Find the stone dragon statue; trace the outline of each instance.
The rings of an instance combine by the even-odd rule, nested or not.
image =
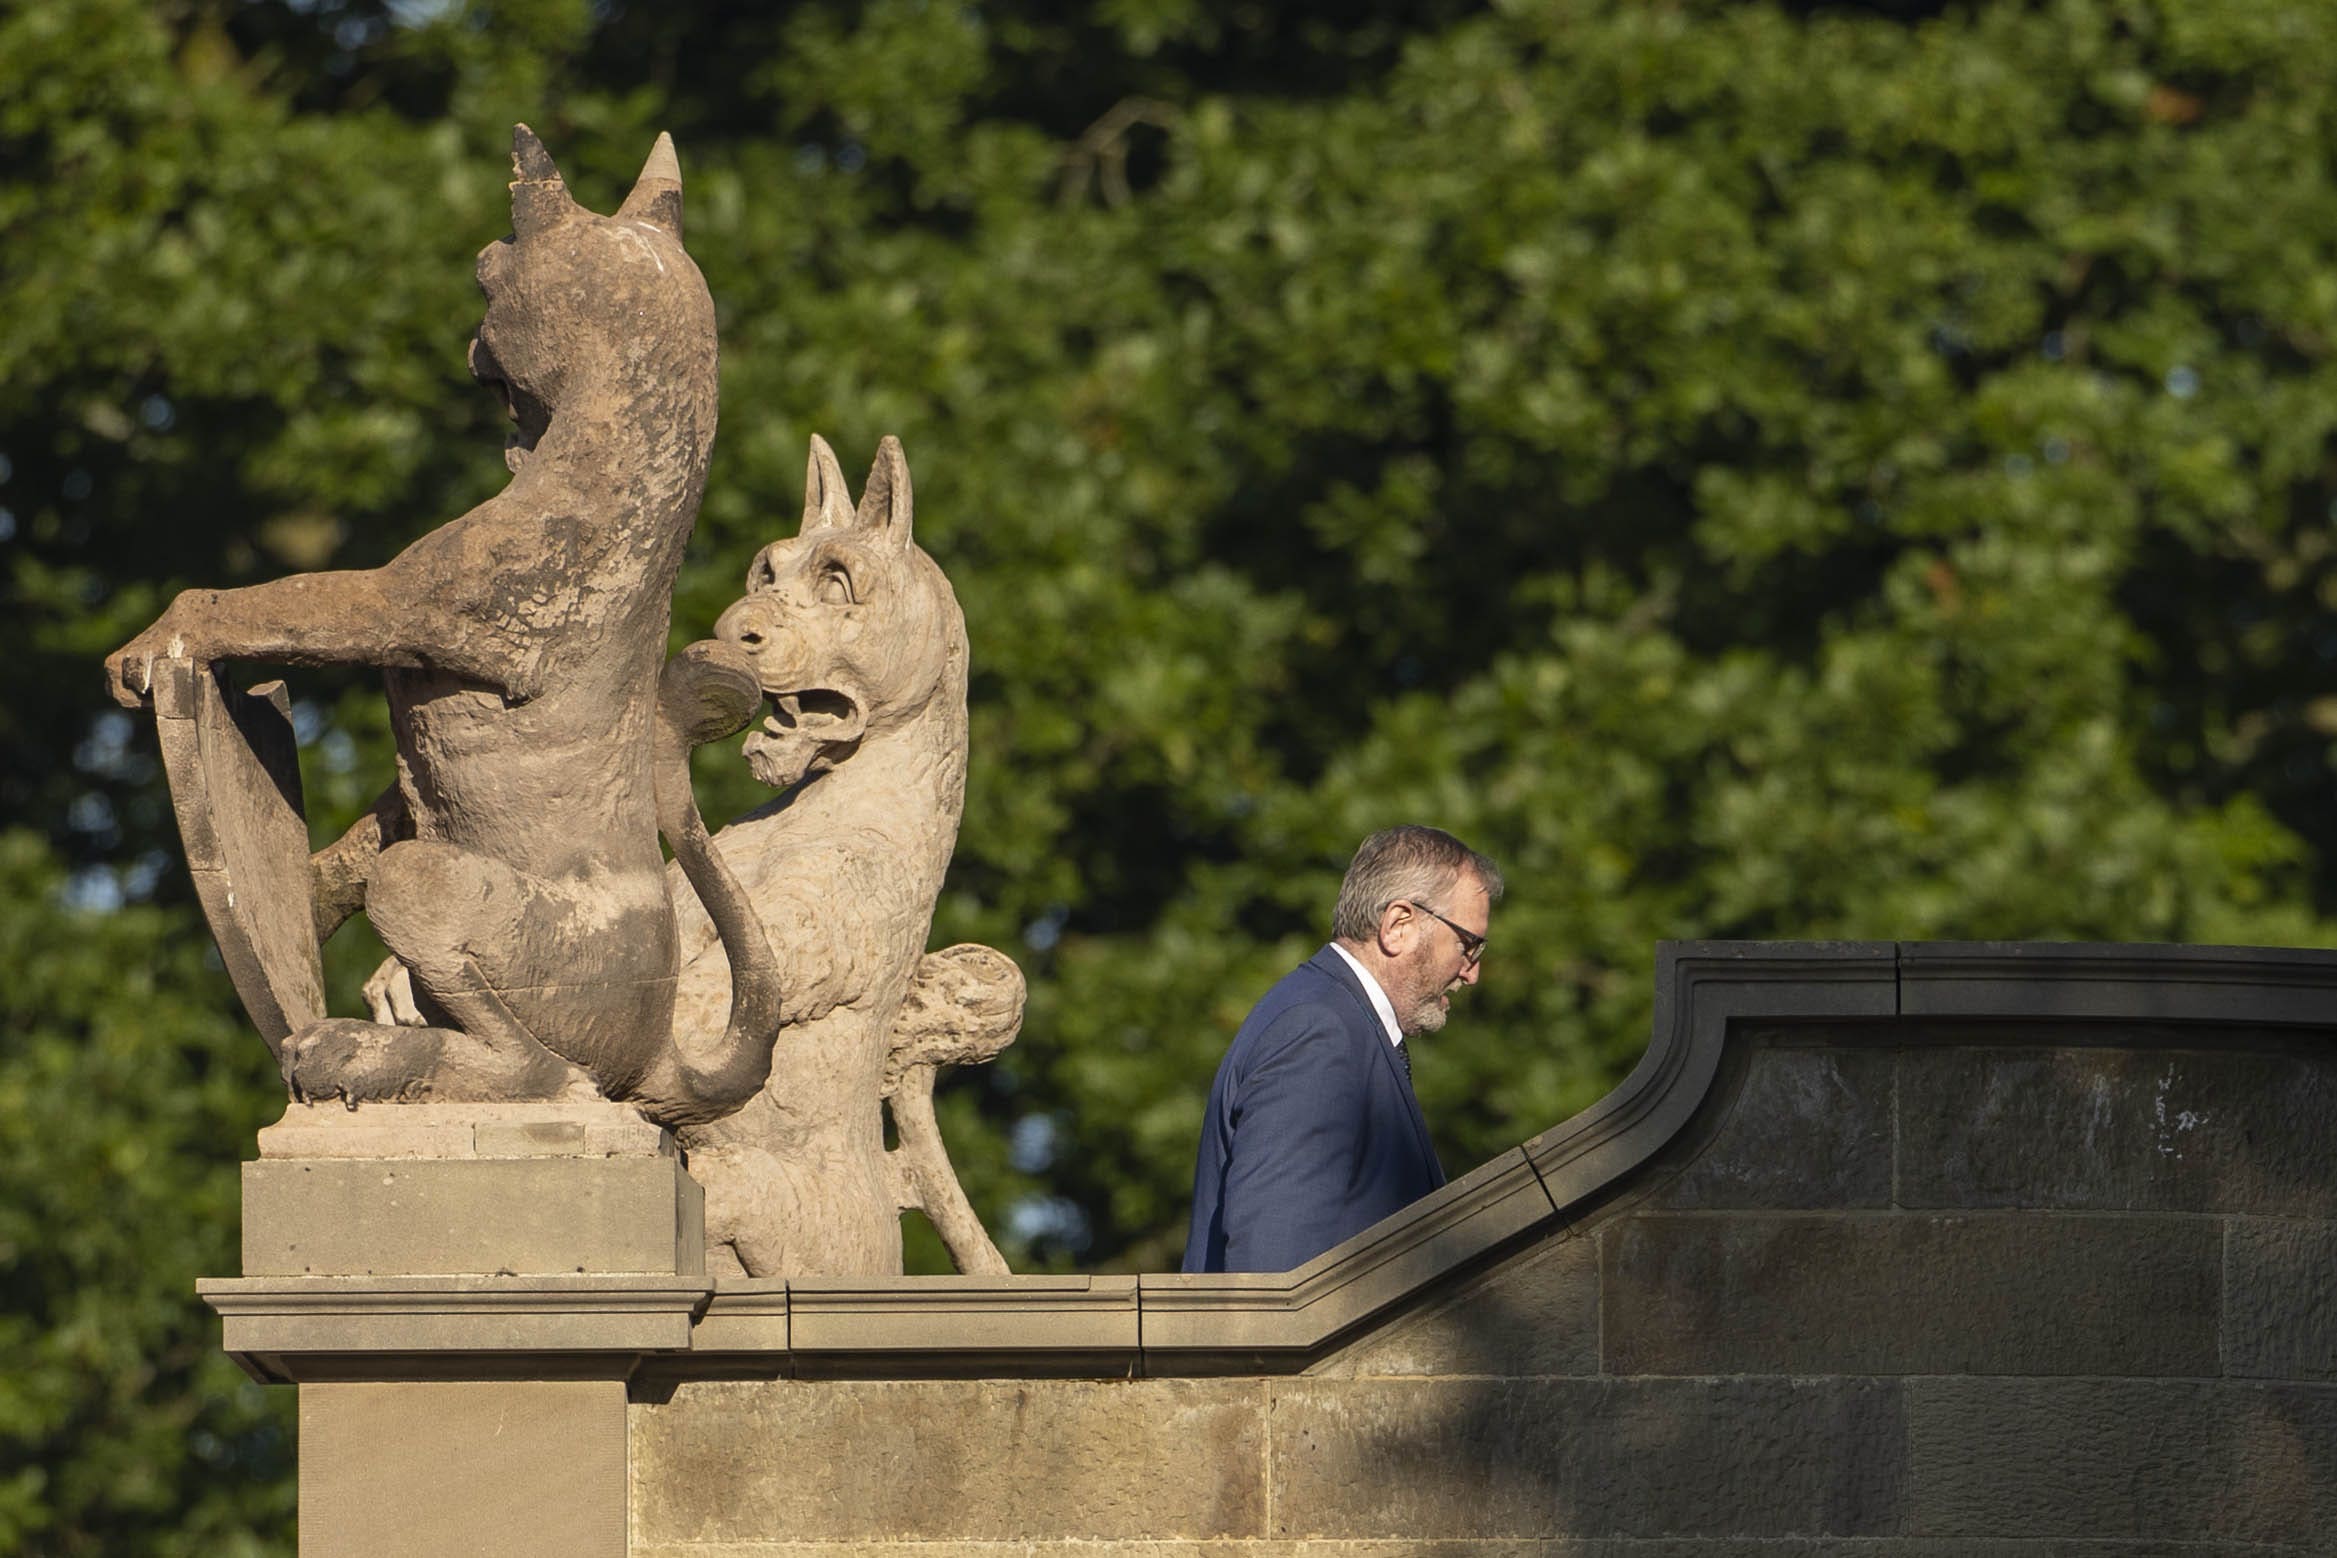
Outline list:
[[[858,511],[818,442],[804,537],[768,548],[714,637],[665,659],[673,583],[704,487],[716,422],[716,330],[711,296],[683,245],[680,166],[662,134],[620,210],[605,218],[578,205],[537,136],[514,130],[513,232],[478,258],[486,308],[469,360],[510,414],[509,486],[376,569],[304,574],[248,588],[189,591],[106,664],[117,701],[155,707],[191,865],[229,969],[297,1099],[379,1104],[609,1098],[684,1132],[720,1211],[718,1242],[747,1271],[898,1271],[898,1210],[925,1207],[966,1270],[1004,1270],[942,1154],[929,1100],[936,1065],[994,1055],[1019,1025],[1023,982],[1011,962],[983,947],[921,952],[958,819],[964,764],[965,635],[945,580],[909,540],[907,467],[889,439]],[[380,668],[397,748],[397,780],[348,834],[307,859],[288,732],[228,695],[216,667],[229,660]],[[689,751],[747,726],[768,700],[773,714],[747,742],[755,770],[791,793],[710,840],[689,787]],[[373,1021],[324,1015],[316,945],[361,909],[392,955],[367,988]],[[825,640],[791,614],[835,613]],[[894,1109],[899,1149],[883,1149],[883,1103]]]
[[[1025,984],[1006,956],[973,944],[922,954],[962,810],[967,748],[967,640],[962,615],[943,572],[913,541],[910,473],[897,440],[884,439],[857,508],[828,444],[813,438],[799,535],[764,547],[749,569],[747,594],[720,617],[715,641],[748,662],[771,711],[743,748],[755,776],[784,793],[718,834],[715,848],[785,955],[780,1039],[770,1081],[737,1113],[681,1132],[693,1175],[706,1188],[709,1255],[751,1273],[872,1274],[900,1270],[899,1212],[912,1205],[927,1213],[962,1271],[1006,1270],[964,1197],[941,1146],[930,1097],[939,1065],[987,1060],[1013,1039],[1021,1018]],[[686,1033],[717,1034],[730,993],[729,936],[683,899],[680,1028]],[[886,1153],[877,1099],[889,1106],[899,1146]]]

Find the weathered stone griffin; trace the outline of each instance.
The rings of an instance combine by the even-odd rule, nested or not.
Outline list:
[[[285,922],[311,921],[319,938],[361,906],[396,959],[412,1026],[391,1026],[287,1009],[273,1041],[295,1097],[365,1100],[531,1099],[596,1093],[635,1103],[660,1122],[710,1118],[739,1105],[766,1076],[779,976],[758,926],[729,914],[740,987],[722,1044],[693,1057],[671,1042],[678,950],[660,837],[659,769],[686,759],[685,741],[738,728],[756,707],[751,680],[702,653],[660,679],[672,585],[702,491],[716,424],[716,333],[711,297],[681,241],[682,187],[670,139],[661,136],[621,210],[605,219],[577,205],[540,141],[522,125],[514,132],[513,234],[482,251],[477,274],[488,304],[469,357],[475,377],[501,391],[513,423],[508,487],[375,570],[305,574],[246,589],[188,592],[108,663],[115,696],[132,707],[161,688],[167,727],[177,684],[206,682],[223,659],[382,667],[398,750],[398,780],[367,818],[312,863],[310,904],[238,903],[234,877],[257,875],[248,857],[277,848],[216,829],[226,918],[262,926],[247,939],[262,947],[291,940]],[[671,833],[689,808],[686,783],[662,810]],[[188,772],[191,790],[216,792],[215,774]]]
[[[753,1274],[879,1274],[901,1270],[900,1211],[913,1206],[927,1213],[962,1271],[1007,1269],[958,1187],[935,1126],[931,1094],[939,1065],[988,1060],[1015,1037],[1025,997],[1021,972],[1000,952],[971,944],[922,953],[962,811],[967,745],[967,642],[962,615],[943,573],[913,541],[910,475],[898,441],[884,439],[857,508],[826,442],[813,438],[800,534],[765,547],[749,569],[746,595],[721,616],[716,643],[746,658],[772,710],[743,748],[751,770],[782,797],[724,828],[714,846],[771,931],[787,974],[771,1080],[736,1114],[682,1131],[693,1176],[706,1188],[709,1254]],[[730,938],[682,895],[680,1029],[686,1036],[718,1033],[728,995]],[[886,1152],[880,1102],[890,1109],[899,1147]]]

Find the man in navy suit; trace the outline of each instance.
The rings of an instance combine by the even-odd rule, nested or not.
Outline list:
[[[1361,845],[1346,874],[1333,916],[1333,941],[1270,990],[1245,1019],[1216,1074],[1199,1146],[1185,1272],[1291,1270],[1446,1182],[1411,1084],[1407,1038],[1443,1027],[1454,988],[1476,983],[1492,906],[1502,896],[1502,878],[1492,862],[1439,829],[1407,825],[1374,834]]]

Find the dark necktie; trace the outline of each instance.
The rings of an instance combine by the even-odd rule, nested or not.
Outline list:
[[[1401,1063],[1409,1085],[1413,1078],[1413,1073],[1408,1044],[1399,1042],[1396,1046]]]

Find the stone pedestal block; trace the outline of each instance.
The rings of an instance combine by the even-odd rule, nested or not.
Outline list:
[[[245,1277],[290,1276],[609,1274],[701,1275],[704,1271],[702,1193],[682,1167],[668,1134],[616,1104],[575,1105],[402,1105],[356,1110],[295,1105],[283,1121],[260,1132],[261,1158],[243,1167],[243,1266]]]
[[[246,1276],[363,1276],[429,1274],[702,1274],[702,1194],[674,1157],[455,1161],[316,1160],[248,1162],[243,1167],[243,1266]]]

